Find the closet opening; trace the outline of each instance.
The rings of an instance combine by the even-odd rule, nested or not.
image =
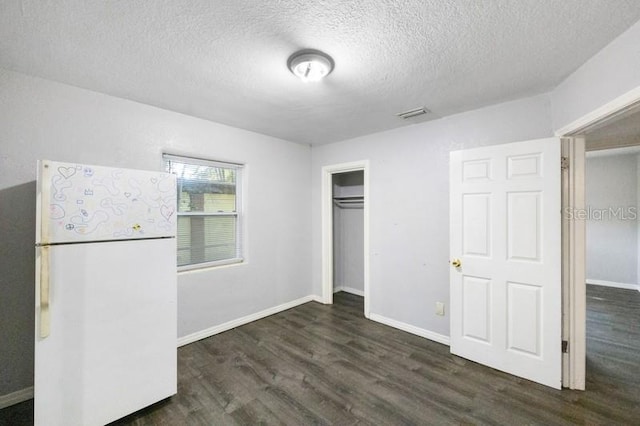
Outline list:
[[[356,295],[364,298],[364,316],[369,319],[369,266],[369,160],[364,160],[322,167],[322,294],[321,303],[333,304],[333,294],[342,292],[341,296],[352,298]]]
[[[349,172],[333,174],[332,185],[333,213],[333,293],[344,292],[364,297],[364,172],[362,170]]]

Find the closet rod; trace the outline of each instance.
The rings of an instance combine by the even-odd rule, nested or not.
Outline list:
[[[364,198],[364,196],[360,196],[334,196],[333,199],[336,200],[363,200]]]
[[[334,204],[339,207],[342,208],[363,208],[364,204],[363,200],[358,200],[342,201],[334,200]]]

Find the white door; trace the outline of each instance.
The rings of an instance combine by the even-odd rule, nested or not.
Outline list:
[[[512,374],[556,388],[561,388],[561,148],[558,137],[451,152],[450,157],[450,254],[452,262],[450,274],[451,353]]]
[[[106,424],[176,393],[177,363],[175,238],[45,246],[37,248],[37,277],[40,282],[36,287],[36,318],[34,407],[35,425],[58,426],[89,426]],[[41,337],[43,312],[47,309],[48,336]],[[43,295],[40,286],[45,279],[48,286],[47,295]]]

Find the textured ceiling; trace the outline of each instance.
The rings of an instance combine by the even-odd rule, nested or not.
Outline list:
[[[401,120],[393,114],[423,105],[435,113],[423,120],[548,91],[640,18],[640,0],[363,0],[359,1],[329,0],[216,0],[99,0],[0,0],[0,67],[61,82],[302,143],[321,144],[397,127],[422,120]],[[302,83],[286,69],[286,60],[294,51],[304,48],[319,49],[331,55],[337,64],[333,73],[320,84]]]

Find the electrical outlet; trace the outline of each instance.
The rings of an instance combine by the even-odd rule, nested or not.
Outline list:
[[[440,302],[436,302],[436,315],[443,316],[445,315],[445,307],[444,303]]]

